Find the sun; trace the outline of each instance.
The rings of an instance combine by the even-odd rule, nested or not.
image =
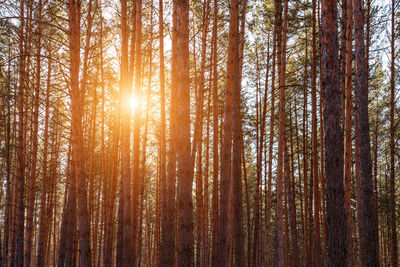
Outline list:
[[[129,101],[129,106],[131,110],[132,113],[134,113],[138,107],[139,106],[139,102],[138,98],[133,95],[132,94],[129,98],[128,103]]]

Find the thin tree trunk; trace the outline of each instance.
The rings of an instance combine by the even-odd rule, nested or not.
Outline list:
[[[310,204],[308,199],[309,195],[309,188],[307,184],[308,174],[308,153],[306,144],[307,140],[307,126],[308,128],[307,119],[308,88],[307,90],[308,82],[308,64],[306,63],[305,62],[304,69],[303,97],[303,105],[302,128],[302,148],[303,170],[303,176],[304,198],[304,223],[305,225],[303,233],[305,260],[305,265],[310,265],[312,262],[312,256],[310,252],[309,229],[310,228],[309,223],[307,216],[309,212],[309,208]],[[306,33],[305,61],[306,62],[308,61],[308,47],[307,30]]]
[[[132,231],[131,188],[130,155],[130,108],[127,99],[129,99],[131,92],[129,85],[128,62],[128,37],[127,14],[127,0],[121,0],[121,28],[122,32],[121,51],[121,75],[120,79],[121,93],[121,140],[121,184],[120,193],[121,191],[120,207],[122,214],[119,215],[121,220],[118,222],[123,225],[120,233],[122,244],[121,266],[125,267],[133,265],[133,235]]]
[[[136,26],[135,31],[136,36],[135,40],[136,44],[135,63],[135,83],[134,96],[137,100],[138,104],[134,111],[133,140],[133,156],[132,179],[132,244],[133,248],[132,255],[132,264],[135,265],[136,261],[137,247],[136,249],[138,222],[138,199],[140,191],[139,187],[140,181],[140,174],[139,170],[140,166],[140,137],[141,115],[141,102],[142,86],[141,82],[142,68],[142,52],[141,48],[142,38],[142,0],[135,1],[136,7]]]
[[[394,124],[395,94],[395,36],[395,0],[392,0],[391,15],[391,64],[390,71],[391,69],[390,88],[391,92],[390,103],[390,188],[391,226],[390,224],[392,238],[391,243],[391,250],[392,254],[391,256],[392,266],[398,266],[398,252],[397,237],[397,233],[396,198],[395,175],[395,131]]]
[[[112,131],[109,130],[110,136],[112,132],[112,139],[110,152],[111,169],[107,183],[104,181],[105,191],[105,203],[104,211],[105,209],[104,238],[103,263],[105,267],[113,266],[113,252],[114,230],[114,220],[115,198],[117,187],[117,182],[119,162],[119,147],[120,125],[121,103],[120,99],[121,93],[119,96],[115,117],[110,116],[110,120],[113,119],[115,124]],[[103,59],[103,44],[101,41],[100,50],[101,73],[102,95],[102,119],[104,116],[104,107],[105,97]],[[103,36],[103,18],[101,14],[100,36]],[[120,243],[117,243],[116,251],[119,252],[121,248]],[[102,137],[102,146],[104,150],[104,140]],[[103,134],[103,127],[102,129],[102,136]],[[112,125],[111,121],[109,125]],[[104,121],[102,123],[104,126]]]
[[[292,261],[293,265],[301,265],[299,254],[298,238],[297,229],[296,201],[296,187],[294,166],[294,153],[295,155],[294,149],[293,126],[293,119],[292,112],[289,113],[290,131],[290,155],[288,151],[286,152],[288,156],[291,155],[290,160],[290,168],[289,163],[284,167],[288,169],[291,168],[290,177],[286,176],[289,182],[288,184],[289,194],[289,215],[291,231],[291,241],[292,257]],[[292,110],[291,106],[289,110]]]
[[[160,266],[173,266],[175,261],[176,233],[176,210],[175,208],[176,204],[175,197],[176,177],[177,155],[177,127],[176,129],[177,121],[177,95],[178,91],[177,84],[177,26],[177,5],[175,0],[173,3],[173,18],[172,41],[171,75],[171,81],[170,112],[170,122],[168,155],[166,183],[166,204],[165,221],[163,220],[162,233]]]
[[[282,0],[275,0],[275,26],[277,46],[277,62],[278,72],[279,94],[279,121],[278,144],[278,156],[276,188],[276,211],[275,230],[276,234],[275,237],[275,248],[274,265],[280,267],[284,266],[283,243],[283,228],[282,224],[283,210],[283,191],[282,180],[284,168],[284,147],[285,125],[285,88],[283,85],[282,61],[283,57],[282,46],[283,41],[282,34]]]
[[[70,183],[74,181],[71,180],[71,145],[70,143],[68,149],[67,164],[66,175],[68,182],[66,183],[64,197],[63,213],[60,230],[59,247],[58,255],[57,259],[57,263],[54,263],[59,267],[63,267],[65,264],[66,252],[68,228],[70,226],[66,223],[68,223],[67,210],[68,198],[71,187]]]
[[[26,231],[26,240],[25,263],[25,267],[29,267],[31,263],[32,247],[33,225],[33,221],[35,197],[36,172],[37,164],[38,137],[39,115],[39,108],[40,104],[39,97],[40,92],[41,70],[41,34],[42,34],[41,30],[42,28],[41,23],[39,23],[37,33],[37,41],[36,45],[37,49],[36,64],[36,73],[34,107],[33,123],[32,144],[32,159],[29,186],[30,191],[28,199],[28,209]],[[39,0],[37,8],[38,15],[37,16],[38,21],[41,21],[42,15],[42,0]]]
[[[222,267],[231,265],[230,253],[232,244],[231,233],[230,211],[232,205],[231,200],[232,195],[231,191],[232,181],[231,183],[232,171],[231,173],[232,162],[232,100],[235,83],[235,67],[239,62],[235,62],[239,43],[238,42],[238,10],[239,4],[237,0],[232,0],[230,4],[229,34],[228,41],[227,75],[225,96],[224,119],[224,130],[223,143],[221,151],[221,175],[220,198],[220,212],[218,238],[218,248],[217,265]]]
[[[218,0],[214,0],[213,28],[212,35],[212,41],[213,45],[212,47],[213,53],[212,66],[213,88],[212,87],[213,125],[213,155],[212,153],[213,161],[213,176],[212,209],[212,256],[211,254],[212,260],[211,262],[214,267],[217,263],[217,246],[219,222],[219,211],[218,207],[219,199],[219,183],[218,179],[219,175],[219,160],[218,141],[219,133],[218,120],[219,116],[218,105],[218,77],[217,64],[218,60],[217,41],[218,12]]]
[[[323,90],[322,83],[320,80],[319,86],[320,90],[319,97],[319,108],[320,130],[320,139],[321,161],[321,182],[322,214],[322,231],[324,247],[323,254],[323,262],[324,266],[327,266],[327,251],[326,246],[327,248],[326,219],[326,196],[325,161],[324,129],[323,118]],[[320,54],[319,61],[319,72],[321,78],[322,76],[322,50],[321,46],[322,40],[321,36],[322,32],[321,27],[320,4],[318,1],[317,13],[318,23],[319,32],[318,30],[318,38],[319,42],[318,42]]]
[[[366,242],[366,265],[372,267],[379,266],[379,245],[377,219],[377,212],[374,205],[374,195],[372,175],[370,140],[369,129],[368,106],[368,88],[366,83],[368,78],[368,74],[366,70],[367,65],[365,53],[364,36],[364,17],[362,4],[360,0],[353,0],[354,10],[354,33],[355,43],[356,65],[356,92],[360,143],[360,149],[361,171],[364,189],[364,212],[365,220]]]
[[[205,143],[206,153],[204,188],[204,194],[203,201],[204,205],[203,216],[203,238],[204,242],[203,247],[203,262],[204,266],[210,266],[210,256],[209,233],[209,176],[210,148],[209,150],[210,144],[210,126],[211,104],[211,83],[209,82],[208,86],[207,118],[206,131],[206,138]],[[210,63],[209,76],[209,81],[211,80],[211,75],[212,67]]]
[[[83,267],[87,267],[91,266],[91,259],[90,236],[89,222],[87,202],[86,176],[84,167],[83,144],[82,115],[84,100],[84,94],[79,87],[80,45],[80,30],[81,4],[80,0],[69,0],[69,26],[70,34],[69,38],[70,54],[70,67],[71,89],[71,97],[72,117],[71,122],[72,130],[71,134],[72,144],[72,177],[76,180],[78,204],[78,221],[79,243],[79,253],[80,265]]]
[[[203,232],[201,223],[203,211],[204,210],[203,203],[202,161],[202,135],[204,115],[204,106],[205,78],[207,39],[207,35],[209,23],[210,4],[210,0],[203,3],[202,20],[203,20],[201,40],[201,53],[200,74],[199,85],[194,87],[198,88],[196,102],[196,112],[193,142],[191,153],[192,164],[191,168],[193,169],[195,164],[196,152],[198,161],[197,166],[198,174],[197,172],[196,187],[196,202],[197,224],[197,231],[196,264],[198,266],[200,265],[201,259],[202,244],[204,243],[202,232]],[[195,84],[197,80],[197,72],[195,69]],[[195,60],[195,67],[196,65],[196,57],[194,52]]]
[[[164,13],[163,4],[163,0],[159,0],[159,38],[160,46],[159,50],[160,70],[159,76],[160,84],[160,106],[161,110],[160,119],[160,175],[161,197],[161,237],[159,266],[171,266],[174,264],[173,249],[172,254],[169,247],[171,242],[175,239],[170,236],[168,225],[171,223],[167,220],[169,219],[167,197],[168,199],[167,191],[166,168],[166,132],[165,89],[164,47],[164,21],[163,17]]]
[[[243,238],[243,212],[242,201],[241,158],[241,150],[242,140],[241,136],[242,132],[241,119],[241,86],[240,82],[241,70],[239,62],[240,55],[239,54],[239,37],[237,33],[234,37],[237,39],[233,40],[236,42],[234,53],[235,58],[233,72],[234,70],[234,79],[232,97],[232,169],[233,211],[233,225],[234,245],[234,260],[235,266],[239,267],[244,266],[244,257],[243,253],[244,249]],[[246,15],[242,12],[242,16]]]
[[[316,1],[314,0],[312,2],[312,66],[312,77],[311,81],[312,93],[312,136],[313,172],[314,210],[314,242],[315,258],[314,262],[315,266],[322,266],[321,261],[321,251],[320,228],[320,199],[319,180],[318,157],[318,149],[317,126],[317,100],[316,96],[317,92],[316,80],[317,72],[317,63],[316,40],[317,35],[316,32]]]
[[[365,256],[366,251],[365,234],[365,229],[363,203],[364,199],[363,198],[363,186],[361,176],[360,148],[359,145],[359,135],[358,116],[356,111],[355,113],[355,165],[356,187],[356,198],[357,208],[358,224],[358,229],[360,248],[359,256],[360,258],[360,266],[365,266],[366,258],[366,254]]]
[[[15,267],[23,267],[24,263],[24,234],[25,210],[24,206],[25,182],[25,158],[24,135],[25,116],[24,109],[25,80],[25,70],[24,41],[24,22],[25,0],[20,1],[20,16],[19,41],[19,55],[20,53],[18,70],[19,78],[17,95],[18,115],[18,126],[17,141],[16,162],[16,214],[16,240]]]
[[[140,180],[139,188],[140,192],[140,198],[138,220],[138,226],[137,233],[138,237],[137,244],[137,256],[136,254],[137,262],[137,266],[141,266],[141,253],[142,232],[143,232],[142,228],[143,209],[145,196],[144,194],[146,187],[145,179],[146,177],[147,144],[148,136],[148,123],[149,119],[150,99],[152,82],[152,51],[148,51],[150,52],[149,64],[148,87],[146,99],[146,105],[145,122],[143,142],[142,149],[142,163],[141,161],[142,168],[142,172]],[[159,193],[157,212],[158,221],[157,219],[157,231],[156,235],[157,243],[157,249],[160,249],[161,238],[160,236],[161,226],[160,217],[161,219],[160,205],[161,197]],[[152,48],[153,36],[153,32],[152,34],[153,26],[153,22],[151,20],[150,30],[151,28],[150,38],[151,46]],[[157,264],[158,266],[160,262],[160,255],[158,252],[156,256]],[[153,9],[151,12],[151,19],[152,17]],[[161,188],[157,191],[160,192]]]
[[[256,48],[256,75],[257,79],[256,84],[256,101],[255,105],[256,111],[256,122],[255,120],[256,128],[256,181],[256,185],[254,197],[254,224],[253,237],[252,260],[252,266],[258,266],[258,255],[260,244],[259,240],[260,210],[260,197],[261,175],[262,168],[261,164],[262,158],[262,135],[259,128],[260,120],[260,114],[259,101],[260,89],[259,87],[260,81],[259,58],[257,45]]]
[[[272,187],[272,163],[273,157],[272,153],[273,151],[274,137],[275,115],[275,85],[276,63],[275,65],[276,59],[276,35],[278,31],[274,30],[272,44],[273,49],[272,54],[272,66],[271,89],[271,93],[270,116],[270,129],[269,138],[268,161],[268,184],[266,196],[267,201],[266,202],[266,212],[265,216],[266,224],[265,251],[266,265],[269,266],[271,265],[270,258],[271,253],[270,252],[270,232],[271,224],[270,220],[271,216]]]
[[[347,217],[347,244],[349,257],[348,266],[352,266],[353,244],[352,236],[351,207],[351,178],[352,174],[351,170],[352,164],[352,120],[351,116],[352,112],[352,46],[352,28],[353,24],[352,7],[352,0],[348,0],[346,5],[348,10],[346,20],[347,18],[346,28],[347,26],[346,35],[346,48],[345,61],[346,59],[344,76],[345,104],[344,110],[345,114],[344,122],[345,134],[345,138],[344,142],[345,148],[345,155],[344,178],[345,200],[346,209]]]
[[[38,248],[36,266],[44,266],[45,246],[45,240],[47,237],[47,225],[46,207],[46,203],[48,187],[48,166],[47,168],[48,160],[47,161],[48,153],[48,139],[49,123],[50,103],[50,99],[51,71],[52,63],[49,59],[48,66],[48,70],[47,85],[45,103],[45,112],[44,139],[43,151],[42,176],[42,180],[40,206],[39,232],[38,243]],[[74,184],[73,191],[75,188],[75,182]],[[63,237],[62,241],[66,240]]]
[[[11,113],[11,106],[10,102],[11,98],[11,61],[9,61],[7,68],[8,69],[7,78],[7,96],[6,100],[7,108],[6,131],[5,138],[5,146],[6,168],[6,190],[4,227],[4,236],[3,238],[4,242],[2,248],[3,255],[2,258],[4,267],[8,265],[9,259],[9,249],[12,226],[11,227],[12,219],[11,205],[12,199],[12,192],[11,169]],[[9,45],[8,50],[8,56],[11,57],[11,45]]]

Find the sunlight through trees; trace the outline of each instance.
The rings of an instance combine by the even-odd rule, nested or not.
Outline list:
[[[0,0],[0,267],[55,266],[59,267],[192,266],[318,266],[398,266],[399,202],[398,196],[400,162],[399,147],[399,36],[400,6],[397,0],[252,0],[52,0]]]

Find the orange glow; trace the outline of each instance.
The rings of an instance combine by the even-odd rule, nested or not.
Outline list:
[[[129,102],[129,106],[131,110],[132,113],[134,113],[138,107],[139,105],[139,100],[136,96],[132,95],[131,95],[128,101]]]

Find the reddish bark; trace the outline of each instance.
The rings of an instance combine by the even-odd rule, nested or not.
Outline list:
[[[69,16],[69,28],[70,32],[69,41],[70,54],[71,104],[71,123],[72,129],[71,133],[72,145],[72,176],[76,181],[78,205],[78,221],[79,243],[79,252],[80,266],[87,267],[91,266],[91,259],[90,236],[88,211],[87,202],[87,189],[83,150],[82,114],[84,101],[84,93],[79,86],[80,48],[80,30],[81,8],[81,4],[80,0],[70,0],[68,12]]]
[[[340,85],[338,82],[339,69],[338,48],[337,15],[337,3],[333,0],[323,0],[321,3],[322,37],[321,41],[322,55],[322,70],[323,106],[324,128],[325,154],[326,188],[327,222],[326,228],[327,234],[327,246],[328,266],[346,266],[348,259],[346,241],[347,237],[346,216],[344,204],[343,169],[344,165],[342,129],[340,124],[342,111]]]
[[[359,131],[360,143],[359,141],[360,150],[361,172],[363,184],[364,210],[364,214],[366,238],[366,261],[366,265],[372,267],[379,266],[379,244],[377,218],[377,211],[374,205],[374,195],[372,175],[371,153],[369,129],[368,106],[368,89],[367,84],[368,74],[366,70],[367,66],[365,53],[364,34],[364,17],[362,4],[360,0],[353,0],[354,16],[354,28],[356,67],[356,90]]]
[[[177,21],[176,25],[177,65],[177,138],[179,141],[177,145],[178,165],[177,205],[178,207],[178,266],[191,266],[194,264],[193,207],[192,193],[193,175],[191,168],[191,159],[190,154],[191,150],[190,131],[190,101],[189,78],[189,0],[178,0],[176,3],[176,17]]]
[[[218,105],[218,74],[217,70],[218,64],[217,38],[218,10],[218,1],[214,0],[213,26],[212,35],[212,41],[213,45],[212,48],[213,52],[212,59],[212,91],[213,123],[213,155],[212,153],[213,161],[213,178],[212,201],[212,219],[211,223],[212,229],[212,250],[211,261],[213,265],[217,265],[217,246],[219,222],[219,211],[218,207],[219,201],[219,183],[218,179],[219,175],[219,158],[218,143],[219,131],[218,120],[219,116]]]
[[[232,175],[231,171],[232,163],[232,156],[231,152],[232,148],[232,99],[235,83],[235,67],[238,63],[238,61],[235,62],[239,45],[238,40],[238,12],[239,4],[237,0],[233,0],[230,4],[230,16],[228,44],[227,73],[224,114],[224,126],[223,143],[221,151],[221,173],[220,196],[220,212],[218,238],[218,249],[217,266],[228,266],[231,262],[232,258],[230,258],[231,246],[232,245],[231,234],[230,210],[232,206],[231,200],[232,194],[231,189],[232,183],[231,179]]]
[[[283,76],[282,69],[282,60],[283,56],[282,49],[282,0],[275,0],[275,26],[277,46],[277,66],[278,70],[279,92],[279,123],[278,146],[278,164],[277,169],[276,192],[276,211],[275,230],[276,234],[275,239],[275,248],[274,265],[280,267],[284,266],[283,243],[283,231],[282,227],[283,207],[283,192],[282,181],[284,166],[284,146],[285,124],[285,87],[282,86],[283,81],[282,76]]]

